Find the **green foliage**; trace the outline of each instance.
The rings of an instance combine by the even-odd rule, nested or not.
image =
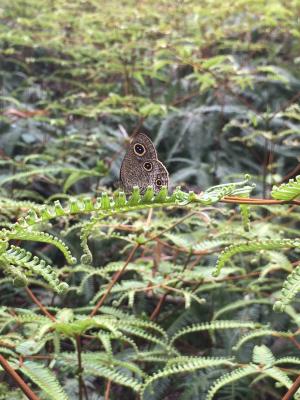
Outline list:
[[[40,363],[30,362],[32,361],[27,361],[21,366],[21,371],[33,381],[40,389],[46,393],[49,399],[62,400],[67,400],[70,398],[66,394],[63,389],[58,382],[54,374],[52,374],[50,370],[46,367],[42,367]]]
[[[288,183],[287,184],[283,184],[278,187],[274,186],[272,190],[271,194],[274,199],[287,201],[292,200],[300,196],[300,176],[296,176],[295,179],[290,179]]]
[[[252,363],[241,368],[236,369],[229,373],[224,375],[218,379],[208,393],[207,400],[211,400],[219,389],[224,386],[235,381],[254,374],[260,374],[265,375],[270,377],[281,384],[289,388],[292,383],[287,374],[278,368],[273,366],[276,360],[270,350],[266,346],[262,345],[263,346],[256,346],[254,347]],[[295,395],[296,399],[300,398],[300,393]]]
[[[277,311],[284,311],[285,307],[291,302],[300,291],[300,265],[298,265],[286,279],[283,284],[283,287],[281,291],[281,295],[278,300],[274,305],[274,309]]]
[[[300,247],[300,242],[298,238],[294,240],[290,239],[273,240],[259,241],[255,241],[235,244],[230,246],[223,251],[220,256],[218,260],[214,274],[216,276],[218,276],[221,270],[224,265],[230,258],[236,254],[243,252],[255,251],[260,250],[277,250],[278,248],[295,247]]]
[[[240,328],[250,328],[255,329],[259,327],[258,325],[252,322],[230,321],[225,321],[227,320],[223,321],[214,321],[210,323],[206,323],[202,324],[194,325],[184,328],[178,332],[177,333],[173,338],[172,341],[176,340],[182,336],[193,332],[196,332],[204,330],[218,330]]]

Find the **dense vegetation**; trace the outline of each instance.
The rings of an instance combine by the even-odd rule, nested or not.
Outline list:
[[[0,300],[0,399],[32,399],[141,399],[145,400],[206,399],[254,399],[263,400],[300,398],[299,316],[300,265],[299,204],[300,88],[300,0],[183,0],[179,1],[53,0],[2,0],[0,6],[0,164]],[[155,195],[150,187],[142,197],[137,187],[128,197],[118,189],[119,169],[130,136],[139,131],[147,133],[156,144],[159,156],[170,172],[171,187]]]

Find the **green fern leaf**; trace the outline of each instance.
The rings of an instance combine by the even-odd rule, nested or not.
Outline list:
[[[253,340],[259,337],[269,336],[282,337],[290,337],[291,334],[270,329],[258,329],[256,330],[248,333],[242,336],[240,340],[237,342],[233,348],[234,351],[238,351],[240,349],[242,345],[249,341]]]
[[[244,367],[236,369],[233,371],[229,373],[223,375],[218,379],[215,382],[209,390],[208,394],[207,395],[206,400],[212,400],[217,391],[224,386],[239,380],[247,376],[259,373],[260,371],[258,368],[253,365],[249,365]]]
[[[272,378],[279,383],[284,386],[289,390],[293,383],[291,380],[288,376],[287,373],[278,368],[273,366],[274,367],[268,368],[264,368],[263,372],[268,376]],[[300,393],[294,395],[295,400],[300,398]]]
[[[253,304],[263,304],[267,305],[272,306],[273,304],[272,300],[264,299],[252,299],[250,300],[245,300],[235,301],[234,303],[230,304],[229,304],[215,312],[213,319],[216,320],[222,315],[225,313],[231,312],[232,311],[236,311],[237,309],[247,307]]]
[[[294,199],[300,196],[300,174],[293,179],[290,179],[288,183],[280,185],[281,186],[273,186],[271,193],[271,195],[274,199],[278,200],[289,201]]]
[[[300,247],[300,240],[298,239],[292,240],[294,239],[279,239],[277,240],[266,240],[262,241],[258,240],[249,242],[244,242],[232,245],[226,248],[220,255],[217,262],[213,276],[218,276],[222,268],[228,260],[238,253],[250,252],[262,250],[277,250],[281,248],[289,248],[289,247],[293,248]]]
[[[262,365],[272,366],[273,365],[275,361],[275,357],[273,355],[271,351],[267,346],[263,345],[259,346],[255,346],[253,352],[253,357],[252,359],[255,364]]]
[[[91,375],[104,377],[105,378],[120,385],[122,385],[131,388],[134,392],[139,392],[141,387],[141,382],[138,380],[132,377],[128,374],[126,374],[124,370],[119,370],[115,367],[111,367],[99,364],[99,362],[92,365],[89,363],[84,370],[84,374],[89,376]]]
[[[274,311],[278,311],[283,312],[288,304],[290,304],[300,290],[300,265],[298,265],[293,271],[286,279],[283,284],[283,287],[281,291],[280,298],[275,302],[274,307]]]
[[[274,365],[286,363],[297,364],[295,365],[300,365],[300,358],[295,357],[291,356],[286,356],[288,357],[284,357],[277,359],[274,363]]]
[[[175,374],[187,373],[195,371],[199,369],[215,367],[215,366],[232,365],[230,359],[226,358],[186,357],[182,363],[178,362],[173,364],[169,364],[163,369],[154,374],[147,379],[146,379],[141,391],[141,398],[144,399],[150,386],[156,381],[163,378],[167,378]]]
[[[27,376],[43,391],[47,394],[48,398],[54,400],[69,400],[69,399],[52,371],[41,364],[29,361],[25,361],[19,369]]]
[[[249,205],[245,204],[240,204],[239,206],[241,211],[243,226],[245,231],[248,232],[250,231],[250,209]]]
[[[257,324],[259,323],[249,322],[226,320],[221,320],[217,321],[214,321],[206,323],[196,324],[186,327],[185,327],[180,330],[173,336],[171,340],[171,345],[180,337],[190,333],[202,331],[207,330],[214,330],[235,329],[239,328],[244,329],[246,328],[251,329],[256,329],[261,325]]]
[[[57,271],[49,265],[47,265],[45,261],[40,259],[36,256],[32,256],[30,252],[13,245],[7,250],[7,251],[0,256],[0,265],[2,265],[1,258],[5,261],[4,266],[6,266],[6,272],[11,274],[9,270],[12,269],[12,272],[18,277],[18,273],[20,273],[26,277],[33,274],[38,276],[42,276],[49,284],[56,292],[61,293],[67,290],[68,284],[64,282],[60,282]],[[22,271],[16,271],[18,267],[22,267]]]

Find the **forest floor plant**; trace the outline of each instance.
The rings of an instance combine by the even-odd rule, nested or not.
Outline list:
[[[165,331],[164,318],[159,324],[159,317],[164,315],[163,307],[169,301],[185,305],[187,311],[195,301],[201,307],[206,300],[198,294],[216,289],[222,281],[229,281],[233,286],[230,290],[239,291],[239,285],[234,285],[235,277],[244,280],[253,276],[233,261],[237,255],[246,252],[277,252],[286,248],[297,249],[300,245],[299,238],[249,239],[230,244],[219,254],[215,269],[209,271],[216,277],[223,273],[221,281],[207,275],[205,264],[200,269],[202,257],[221,247],[218,240],[197,242],[201,249],[190,243],[178,229],[207,208],[221,202],[248,205],[265,205],[300,206],[300,201],[295,200],[300,194],[300,177],[272,190],[274,200],[248,198],[253,188],[247,181],[217,186],[199,194],[183,192],[177,188],[170,196],[164,188],[156,196],[150,187],[142,197],[136,187],[128,200],[121,191],[109,196],[106,192],[93,202],[88,198],[61,205],[60,201],[30,211],[9,227],[3,228],[0,232],[2,246],[1,265],[7,277],[2,280],[26,287],[26,292],[38,308],[18,308],[12,314],[9,307],[1,307],[1,365],[14,381],[31,400],[39,398],[14,370],[20,371],[51,399],[68,399],[68,394],[52,372],[59,370],[66,376],[78,376],[78,396],[80,400],[89,397],[85,380],[92,382],[91,377],[107,378],[105,397],[109,399],[112,385],[128,387],[143,399],[157,398],[157,384],[163,380],[165,388],[173,375],[204,370],[218,372],[219,377],[210,378],[206,399],[210,400],[224,386],[250,376],[269,377],[287,388],[286,400],[298,389],[298,379],[293,382],[288,376],[295,373],[292,368],[280,367],[281,364],[300,365],[300,358],[295,356],[276,357],[267,345],[254,345],[252,357],[246,362],[240,360],[242,348],[260,337],[272,336],[289,340],[299,349],[296,339],[300,329],[293,332],[279,331],[260,321],[240,318],[229,320],[219,320],[221,314],[249,307],[250,303],[272,305],[272,301],[262,297],[267,282],[272,282],[272,271],[269,266],[254,271],[264,288],[255,287],[257,298],[245,299],[217,311],[211,321],[190,323],[188,318],[173,322]],[[79,230],[84,253],[78,265],[58,269],[24,249],[9,242],[27,240],[55,245],[71,264],[76,262],[67,246],[56,236],[39,230],[48,221],[88,215],[93,215],[74,227]],[[92,254],[88,240],[98,240],[92,234],[101,228],[104,220],[110,220],[111,229],[103,236],[104,240],[115,238],[129,243],[131,250],[125,262],[110,263],[102,268],[92,265]],[[122,237],[117,231],[123,227],[119,216],[159,207],[171,210],[178,207],[190,210],[189,215],[172,222],[166,229],[156,225],[154,236],[150,224],[144,229],[136,225],[139,221],[138,213],[129,235]],[[228,330],[236,331],[234,351],[224,351],[221,356],[186,355],[184,336],[209,331],[213,342],[219,341],[215,335]],[[290,306],[300,288],[300,271],[298,265],[288,276],[274,305],[274,310],[286,312],[299,324],[299,318]],[[166,239],[172,241],[177,254],[189,244],[187,263],[182,266],[169,260],[167,245],[165,255],[160,249],[160,257],[167,257],[166,261],[147,267],[147,253],[155,242],[162,248]],[[141,293],[159,300],[152,314],[153,318],[145,318],[124,311],[124,302],[128,300],[128,308],[134,310],[136,299]],[[88,307],[68,308],[66,299],[71,292],[85,293],[91,280],[99,287]],[[42,286],[64,296],[63,307],[42,304],[27,285]],[[242,214],[245,233],[249,233],[249,212]],[[141,248],[140,261],[133,259]],[[10,395],[20,396],[15,389]],[[75,276],[79,273],[81,277],[76,283]],[[73,283],[61,282],[62,277]],[[126,270],[129,276],[123,279]],[[104,305],[109,300],[111,307]]]

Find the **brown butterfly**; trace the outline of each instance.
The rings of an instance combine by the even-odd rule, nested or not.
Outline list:
[[[131,192],[134,186],[138,186],[142,194],[145,192],[148,186],[152,187],[155,193],[159,192],[162,186],[168,186],[169,176],[167,169],[158,159],[156,150],[153,143],[148,136],[142,133],[139,133],[133,137],[123,160],[120,171],[120,179],[125,192]]]

